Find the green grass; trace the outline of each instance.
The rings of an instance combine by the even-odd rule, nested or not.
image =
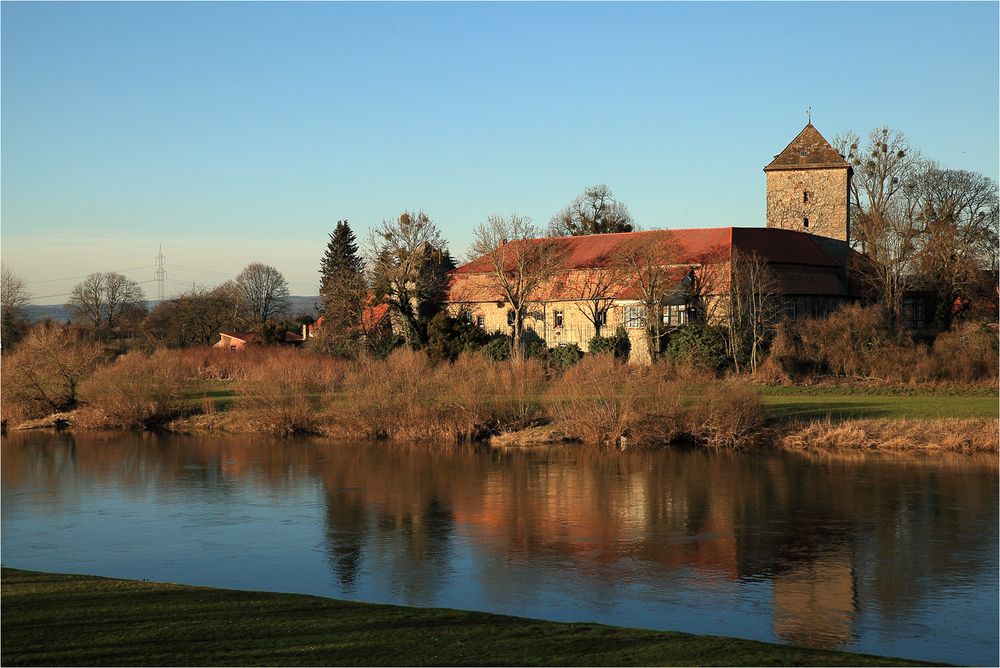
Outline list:
[[[2,572],[3,624],[2,665],[583,665],[922,665],[915,662],[717,637],[611,627],[594,624],[566,624],[454,610],[366,604],[299,595],[225,590],[71,575],[39,573],[5,568]]]
[[[986,396],[972,395],[945,395],[847,394],[828,390],[827,394],[804,393],[800,394],[783,393],[777,394],[765,392],[763,400],[767,416],[772,419],[793,419],[797,420],[822,419],[829,416],[835,419],[866,418],[915,418],[922,419],[945,418],[998,418],[998,399],[996,394]]]

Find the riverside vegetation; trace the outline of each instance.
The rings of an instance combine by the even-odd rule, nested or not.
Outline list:
[[[967,326],[938,336],[932,347],[878,339],[876,325],[864,318],[864,309],[843,309],[845,323],[833,318],[779,330],[771,355],[756,376],[726,376],[712,364],[712,338],[687,336],[688,347],[675,346],[672,354],[650,366],[629,366],[610,354],[589,354],[567,365],[563,354],[519,361],[496,361],[483,354],[467,353],[435,363],[426,353],[399,348],[383,359],[342,360],[308,350],[267,347],[249,348],[237,353],[206,348],[160,349],[149,354],[135,351],[115,357],[81,335],[60,327],[35,327],[13,353],[3,357],[3,418],[13,427],[54,414],[79,428],[162,428],[183,431],[209,430],[396,440],[476,440],[502,434],[505,443],[564,440],[624,447],[681,443],[733,447],[770,443],[793,447],[902,448],[907,444],[932,449],[987,451],[997,450],[996,391],[997,359],[995,329]],[[977,407],[961,421],[927,411],[926,418],[902,427],[900,420],[832,418],[844,395],[843,385],[831,384],[826,402],[809,418],[781,417],[782,397],[801,400],[802,385],[831,372],[840,380],[863,377],[867,384],[851,383],[850,390],[883,396],[887,392],[957,393],[963,404]]]

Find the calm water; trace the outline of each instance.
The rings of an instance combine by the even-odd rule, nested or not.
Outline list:
[[[996,457],[919,460],[737,455],[698,452],[606,453],[568,449],[493,452],[482,448],[412,447],[145,435],[58,435],[38,433],[5,436],[2,452],[2,562],[5,566],[227,587],[307,593],[368,601],[489,611],[558,620],[578,620],[736,636],[966,664],[998,665],[998,471]]]

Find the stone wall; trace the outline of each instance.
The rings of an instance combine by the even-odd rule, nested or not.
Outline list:
[[[766,172],[767,227],[806,232],[849,243],[848,172],[847,167],[831,169],[806,169],[771,171]],[[808,217],[808,228],[803,224]],[[808,192],[808,198],[803,197]]]

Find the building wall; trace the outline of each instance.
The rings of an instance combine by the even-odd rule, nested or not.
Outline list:
[[[846,242],[850,242],[849,217],[849,169],[845,167],[830,169],[806,169],[771,171],[766,172],[766,191],[767,227],[806,232]],[[808,193],[808,201],[804,201],[803,193]],[[808,217],[808,228],[803,224]]]
[[[576,344],[585,352],[589,352],[589,343],[595,334],[595,329],[584,308],[584,303],[579,301],[553,301],[542,303],[529,304],[524,320],[525,333],[528,338],[535,336],[544,341],[547,347]],[[505,304],[498,308],[498,302],[466,302],[448,304],[449,315],[457,318],[464,312],[468,313],[473,323],[478,323],[478,317],[482,317],[484,330],[488,332],[499,332],[510,334],[511,329],[507,321],[509,307]],[[625,308],[639,304],[633,300],[623,300],[614,304],[607,313],[607,322],[601,329],[601,336],[611,336],[624,322]],[[643,328],[627,328],[632,348],[631,361],[638,363],[648,362],[648,352]],[[562,311],[562,327],[556,327],[556,311]]]

